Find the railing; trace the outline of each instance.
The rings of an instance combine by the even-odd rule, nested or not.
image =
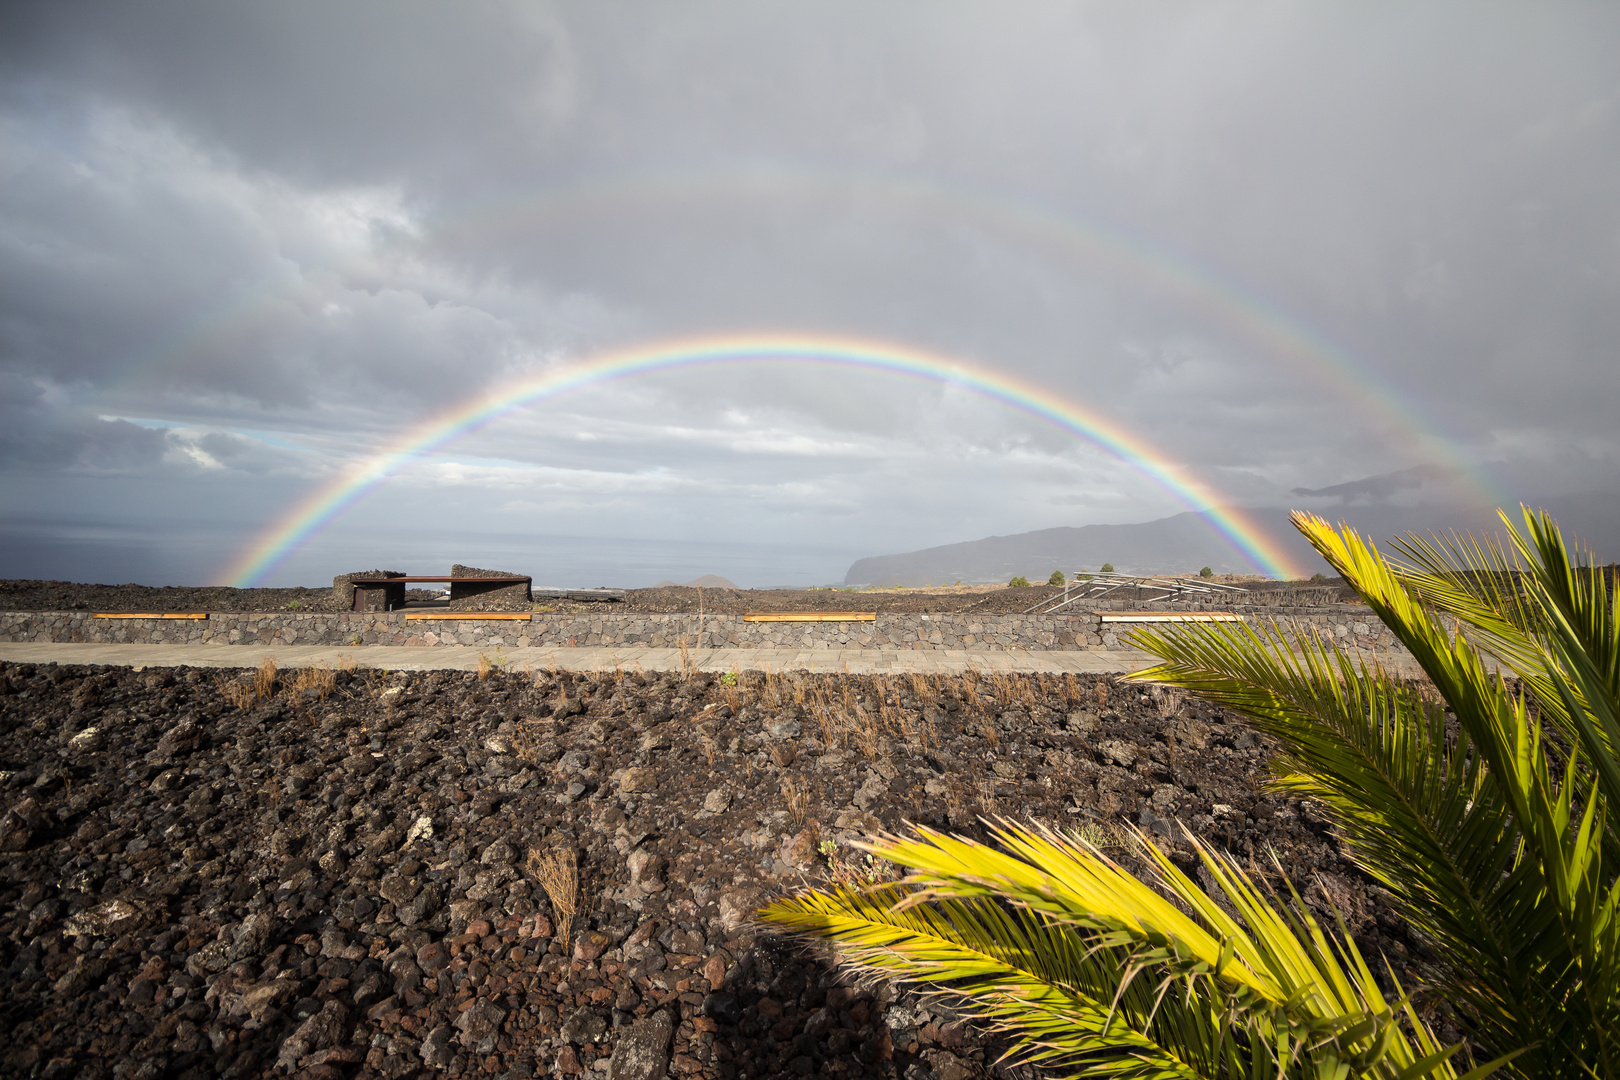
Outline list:
[[[1066,581],[1063,594],[1044,598],[1022,614],[1050,614],[1081,600],[1122,599],[1124,591],[1129,590],[1132,602],[1184,602],[1199,596],[1217,597],[1228,602],[1236,602],[1236,594],[1246,594],[1248,590],[1203,579],[1168,576],[1141,576],[1109,572],[1076,576]]]

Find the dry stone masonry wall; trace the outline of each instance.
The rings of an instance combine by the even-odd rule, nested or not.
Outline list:
[[[698,648],[951,650],[972,652],[1117,650],[1129,647],[1121,640],[1133,624],[1105,623],[1097,611],[1074,615],[879,615],[875,622],[750,622],[737,615],[643,614],[612,612],[571,615],[536,613],[527,620],[413,619],[401,612],[292,613],[210,613],[206,619],[98,619],[85,612],[0,612],[0,641],[172,644],[472,646],[487,647],[608,647]],[[1378,654],[1403,651],[1387,629],[1363,607],[1295,614],[1269,612],[1247,618],[1255,626],[1275,622],[1291,637],[1303,631]]]

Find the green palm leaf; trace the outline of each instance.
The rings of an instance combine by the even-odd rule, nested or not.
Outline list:
[[[1474,626],[1484,648],[1502,658],[1529,687],[1543,714],[1584,754],[1590,769],[1577,767],[1573,774],[1579,789],[1590,773],[1610,806],[1620,804],[1620,661],[1620,591],[1611,589],[1612,573],[1597,567],[1588,552],[1570,552],[1554,522],[1545,514],[1524,509],[1524,535],[1502,514],[1512,551],[1454,536],[1447,542],[1409,538],[1398,545],[1417,565],[1400,573],[1407,588],[1426,602]],[[1604,815],[1606,859],[1620,866],[1620,819]]]
[[[1155,869],[1152,883],[1141,881],[1093,848],[1047,829],[1001,822],[994,827],[995,847],[923,829],[866,846],[873,854],[914,868],[905,882],[881,887],[811,892],[779,901],[760,912],[765,922],[830,940],[842,961],[872,975],[902,979],[953,999],[1013,1037],[1016,1057],[1077,1075],[1119,1077],[1454,1076],[1448,1056],[1403,1002],[1392,1008],[1348,937],[1331,940],[1294,895],[1285,906],[1261,891],[1231,858],[1194,846],[1236,917],[1204,893],[1156,847],[1139,836],[1140,850]]]

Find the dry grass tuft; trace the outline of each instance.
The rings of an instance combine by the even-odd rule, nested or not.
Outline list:
[[[1153,686],[1150,691],[1156,711],[1161,718],[1167,720],[1176,716],[1180,711],[1186,694],[1180,689],[1167,686]]]
[[[1083,842],[1100,851],[1133,849],[1132,836],[1115,824],[1102,822],[1088,822],[1072,832],[1072,837]]]
[[[759,692],[760,699],[773,708],[780,709],[787,699],[784,693],[784,680],[779,673],[767,670],[764,675],[763,684]]]
[[[812,716],[820,729],[823,744],[830,748],[842,745],[842,732],[830,707],[824,701],[814,700],[808,706]]]
[[[990,694],[1000,703],[1004,705],[1010,703],[1013,695],[1010,688],[1010,682],[1007,676],[1000,672],[991,670],[985,680],[989,687]]]
[[[869,722],[869,714],[862,713],[858,715],[852,731],[853,739],[858,749],[867,759],[875,762],[887,756],[887,746],[881,738],[875,725]]]
[[[256,702],[253,683],[246,678],[233,676],[220,679],[218,685],[221,694],[231,705],[240,710],[250,710]]]
[[[538,750],[543,741],[541,733],[528,723],[517,724],[510,737],[514,752],[520,759],[528,764],[537,766],[540,764]]]
[[[267,655],[263,660],[256,673],[253,684],[253,689],[255,700],[267,699],[274,694],[277,675],[277,665],[273,655]]]
[[[927,676],[920,672],[912,672],[909,676],[912,691],[921,703],[927,703],[933,700],[933,694]]]
[[[805,825],[808,816],[809,804],[809,793],[807,787],[793,777],[784,777],[781,782],[781,789],[785,802],[796,828],[802,829]]]
[[[573,852],[559,849],[544,853],[538,847],[531,847],[527,853],[525,868],[529,875],[541,888],[549,899],[556,922],[556,936],[566,949],[574,917],[577,911],[579,882],[577,864]]]
[[[979,713],[979,726],[981,734],[992,748],[996,748],[1000,746],[1001,737],[998,727],[988,711]]]
[[[290,689],[295,696],[300,696],[308,690],[315,690],[319,700],[324,701],[334,691],[336,683],[336,674],[334,670],[323,665],[299,668],[292,678]]]
[[[935,740],[935,734],[932,725],[925,714],[915,727],[916,745],[925,750],[930,748]]]
[[[272,697],[275,693],[277,678],[277,667],[273,656],[266,656],[257,670],[250,676],[226,676],[216,683],[223,697],[235,707],[242,710],[252,709],[261,701]],[[296,678],[290,686],[294,689],[303,689]]]

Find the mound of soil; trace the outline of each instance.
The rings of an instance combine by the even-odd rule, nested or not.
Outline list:
[[[1006,813],[1079,829],[1106,845],[1126,821],[1174,837],[1177,819],[1207,840],[1244,856],[1272,849],[1312,903],[1332,899],[1366,947],[1404,967],[1408,943],[1309,807],[1261,791],[1269,750],[1262,739],[1221,711],[1095,677],[873,677],[743,674],[738,685],[706,675],[317,672],[288,673],[0,665],[0,1012],[7,1026],[0,1073],[22,1076],[462,1076],[773,1077],[818,1074],[919,1079],[994,1075],[997,1051],[947,1006],[847,983],[818,956],[753,924],[750,914],[772,896],[840,874],[884,873],[855,857],[850,840],[911,821],[972,833],[981,814]]]

